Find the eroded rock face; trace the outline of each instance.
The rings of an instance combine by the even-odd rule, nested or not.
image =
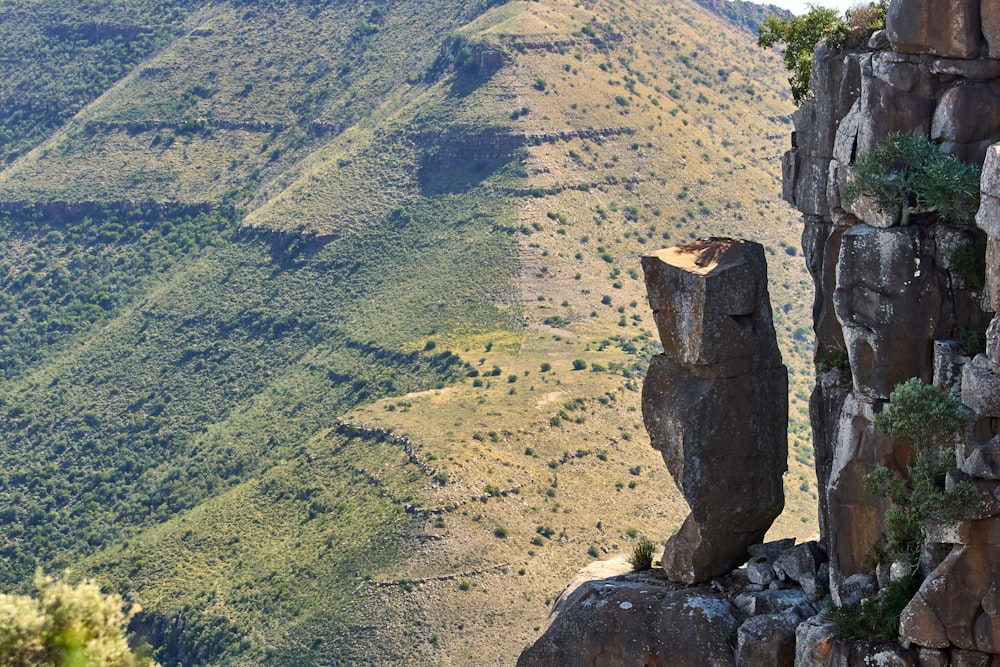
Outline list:
[[[976,58],[979,54],[980,24],[980,0],[908,0],[904,2],[891,2],[887,16],[886,28],[893,50],[904,53],[933,54],[956,58]]]
[[[562,602],[545,633],[522,653],[517,663],[518,667],[631,667],[638,664],[653,667],[689,667],[696,664],[711,667],[736,667],[735,656],[727,638],[736,622],[735,609],[724,596],[706,588],[684,588],[666,581],[643,575],[630,575],[607,580],[589,582],[581,586]]]
[[[787,469],[787,374],[777,349],[767,289],[763,248],[758,244],[725,239],[700,242],[647,255],[642,259],[650,302],[665,351],[652,359],[643,388],[643,416],[654,447],[660,450],[673,477],[692,510],[679,531],[669,541],[661,560],[666,573],[675,581],[693,583],[726,573],[746,559],[746,548],[760,540],[784,506],[782,474]]]
[[[939,649],[954,646],[964,650],[990,654],[1000,653],[1000,518],[991,518],[982,521],[964,522],[958,532],[959,543],[951,553],[926,579],[917,595],[904,610],[901,619],[901,637],[919,646]]]

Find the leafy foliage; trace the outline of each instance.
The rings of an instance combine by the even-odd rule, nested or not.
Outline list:
[[[903,224],[908,224],[910,214],[935,212],[942,220],[959,223],[967,223],[973,219],[979,207],[980,187],[980,168],[975,165],[968,165],[956,157],[942,153],[937,145],[927,138],[907,133],[894,133],[878,146],[860,156],[855,163],[856,179],[848,186],[846,200],[851,202],[868,195],[884,212],[898,206],[903,212]]]
[[[857,48],[863,45],[874,31],[883,28],[888,0],[879,0],[868,5],[848,10],[842,18],[835,10],[812,5],[805,14],[784,18],[770,15],[759,29],[758,46],[766,48],[783,43],[785,47],[783,58],[786,68],[791,74],[789,80],[794,101],[798,105],[810,98],[810,84],[813,54],[817,45],[824,39],[831,48]]]
[[[875,418],[876,425],[884,434],[909,440],[914,445],[914,452],[907,464],[905,477],[898,477],[886,467],[880,466],[866,477],[865,486],[871,492],[889,498],[891,505],[885,514],[886,536],[882,550],[891,558],[917,565],[928,520],[956,521],[973,497],[974,489],[967,483],[956,484],[952,489],[944,489],[943,475],[955,466],[954,440],[964,431],[968,421],[957,400],[932,385],[925,385],[915,378],[898,385],[890,396],[890,405]]]
[[[758,45],[765,48],[784,43],[785,47],[783,57],[786,68],[791,74],[789,78],[793,99],[797,105],[809,99],[810,94],[809,90],[813,53],[817,44],[822,40],[836,34],[843,26],[843,22],[836,10],[811,6],[807,13],[787,19],[769,16],[759,30]]]
[[[635,545],[628,559],[634,571],[641,571],[649,569],[652,567],[653,554],[656,547],[656,543],[645,537],[641,537]]]
[[[878,641],[888,641],[897,639],[901,613],[919,589],[921,579],[913,573],[892,581],[872,598],[863,598],[856,604],[839,607],[831,606],[829,610],[837,629],[837,637],[845,641],[857,638]]]
[[[84,582],[73,586],[39,574],[34,578],[39,598],[0,594],[0,663],[12,667],[71,667],[157,667],[148,657],[134,654],[130,649],[125,636],[125,628],[137,609],[124,610],[124,602],[118,595],[103,595],[96,583]]]

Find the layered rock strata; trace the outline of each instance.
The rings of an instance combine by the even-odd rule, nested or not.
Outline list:
[[[690,584],[725,574],[746,560],[748,546],[759,542],[784,507],[782,476],[787,467],[787,373],[778,351],[768,295],[764,250],[759,244],[729,239],[711,239],[648,254],[642,258],[649,300],[665,352],[652,359],[645,380],[642,399],[644,421],[654,447],[660,450],[667,466],[692,511],[678,532],[668,541],[661,561],[669,579]]]

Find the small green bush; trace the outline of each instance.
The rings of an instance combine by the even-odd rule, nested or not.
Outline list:
[[[905,475],[900,477],[884,466],[879,466],[865,478],[865,487],[869,492],[888,498],[891,504],[885,513],[886,535],[879,549],[891,558],[908,562],[916,568],[925,535],[927,522],[931,520],[955,521],[975,496],[975,489],[967,482],[958,483],[948,490],[944,486],[944,476],[956,464],[955,440],[963,433],[968,421],[957,400],[933,385],[926,385],[914,378],[897,386],[891,394],[889,407],[875,417],[876,426],[888,436],[905,438],[913,444],[914,453],[907,463]]]
[[[966,164],[956,157],[942,153],[938,145],[926,137],[905,133],[895,133],[890,135],[878,146],[861,155],[855,163],[856,178],[848,187],[844,197],[849,204],[864,196],[870,196],[881,210],[888,211],[898,205],[902,210],[902,225],[908,225],[910,214],[935,212],[942,220],[957,223],[968,223],[973,220],[980,204],[980,170],[978,166]]]
[[[656,547],[654,542],[645,537],[641,537],[634,547],[631,554],[628,559],[629,562],[635,572],[651,569],[652,565],[653,554]]]
[[[831,605],[829,611],[837,629],[837,637],[844,641],[857,638],[878,641],[888,641],[897,639],[901,613],[920,587],[921,579],[913,573],[900,579],[891,582],[875,596],[871,598],[865,598],[856,604],[838,608]]]

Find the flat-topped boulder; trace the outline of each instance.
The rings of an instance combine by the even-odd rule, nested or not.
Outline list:
[[[693,584],[725,573],[746,560],[749,545],[759,542],[784,507],[782,475],[787,468],[787,372],[778,353],[769,299],[763,247],[755,243],[730,239],[704,239],[685,246],[657,251],[643,257],[648,294],[665,352],[652,358],[643,389],[643,418],[653,446],[661,451],[667,466],[692,511],[678,532],[668,541],[661,561],[671,580]]]

